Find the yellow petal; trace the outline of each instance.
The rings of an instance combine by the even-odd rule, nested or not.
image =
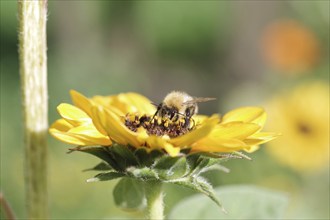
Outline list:
[[[251,121],[251,123],[254,123],[259,125],[260,126],[260,130],[264,127],[267,117],[267,116],[266,112],[263,112],[263,114],[255,119],[256,120]]]
[[[279,137],[277,136],[281,136],[281,133],[269,132],[259,132],[257,133],[256,133],[250,136],[249,138],[265,139],[274,138]]]
[[[250,146],[243,149],[245,151],[249,153],[255,152],[255,151],[259,149],[259,146],[257,145],[253,145],[255,146]]]
[[[173,157],[178,155],[180,151],[180,148],[178,147],[174,147],[172,144],[168,143],[168,141],[161,137],[155,136],[150,136],[150,137],[146,139],[147,145],[152,149],[164,149],[169,155]]]
[[[214,138],[225,139],[239,139],[241,140],[253,134],[259,130],[261,128],[257,124],[251,123],[233,122],[229,122],[231,123],[222,124],[218,124],[212,132],[210,136]]]
[[[126,93],[118,95],[119,100],[127,104],[130,108],[131,109],[128,109],[130,113],[138,112],[141,114],[154,114],[156,110],[155,106],[151,104],[151,101],[147,98],[139,94],[135,93]]]
[[[105,120],[106,120],[103,111],[99,111],[98,108],[102,108],[103,107],[92,106],[91,111],[91,115],[93,123],[93,124],[98,131],[105,136],[108,136],[108,134],[106,130],[105,129],[104,124],[106,123]]]
[[[141,143],[145,143],[147,139],[148,137],[149,139],[149,136],[147,132],[143,127],[139,127],[136,132],[137,134],[137,138],[140,144]]]
[[[69,133],[75,134],[81,137],[83,137],[87,140],[95,144],[96,145],[108,146],[112,144],[108,136],[103,135],[99,132],[96,129],[92,124],[88,125],[84,125],[76,127],[73,128],[69,130]]]
[[[59,119],[57,120],[49,127],[54,129],[56,130],[63,131],[65,132],[72,128],[73,126],[65,120],[63,119]]]
[[[112,101],[112,99],[116,96],[114,95],[110,96],[95,96],[91,98],[92,101],[97,104],[108,108],[113,107],[110,105]]]
[[[91,119],[85,112],[78,108],[70,104],[62,103],[57,108],[58,111],[61,116],[72,125],[76,126],[82,123],[91,122]]]
[[[107,146],[112,144],[109,138],[109,137],[103,135],[97,131],[95,127],[91,124],[81,124],[81,125],[77,127],[73,127],[73,126],[63,119],[59,119],[54,123],[52,124],[50,129],[49,130],[50,133],[55,137],[67,143],[78,145],[98,145]]]
[[[128,112],[128,108],[127,104],[120,102],[118,98],[118,95],[113,95],[111,96],[95,96],[92,98],[93,102],[97,104],[102,106],[107,109],[111,109],[111,111],[115,112],[118,116],[122,116],[127,114]]]
[[[96,96],[91,99],[96,103],[101,105],[113,111],[115,107],[120,112],[121,115],[125,115],[128,113],[134,113],[138,112],[141,114],[150,114],[148,115],[154,114],[156,110],[155,106],[152,105],[150,100],[143,96],[139,94],[135,93],[120,93],[122,94],[111,96]]]
[[[213,115],[213,116],[207,119],[205,119],[202,125],[194,130],[186,134],[179,137],[174,138],[169,141],[169,142],[175,146],[182,147],[189,146],[195,142],[209,135],[212,130],[220,120],[218,115]]]
[[[135,133],[130,130],[125,126],[123,121],[113,112],[109,109],[105,109],[101,107],[97,107],[95,105],[92,109],[93,118],[95,118],[99,127],[100,125],[107,133],[110,138],[116,142],[120,144],[125,145],[129,144],[134,147],[138,147],[142,144],[138,141],[138,134]]]
[[[113,140],[118,143],[121,144],[126,145],[127,143],[127,142],[124,137],[119,134],[114,133],[109,127],[111,127],[111,125],[108,125],[108,123],[107,116],[102,107],[99,107],[95,106],[93,107],[92,108],[92,114],[93,122],[96,128],[103,134],[105,133],[107,135]],[[112,125],[113,127],[117,125]]]
[[[233,110],[229,112],[223,116],[222,123],[226,123],[235,121],[239,121],[249,123],[255,123],[260,125],[262,127],[266,119],[266,114],[264,110],[262,108],[258,107],[241,107],[243,108],[238,108]]]
[[[243,141],[235,139],[224,139],[208,138],[208,137],[196,143],[192,146],[192,151],[214,152],[230,152],[237,151],[243,148],[247,147],[247,146]]]
[[[202,124],[209,116],[205,115],[195,115],[192,117],[196,125]]]
[[[50,128],[49,131],[53,137],[57,138],[57,139],[66,143],[76,145],[83,146],[87,146],[94,145],[94,143],[89,141],[83,137],[79,137],[79,135],[69,134],[71,133],[63,132],[59,131],[53,128]]]
[[[246,143],[246,144],[251,146],[254,145],[258,145],[263,144],[272,140],[278,137],[280,134],[268,132],[261,132],[252,135],[243,141]]]
[[[80,93],[74,90],[70,90],[71,98],[73,102],[73,104],[85,112],[90,116],[91,116],[91,108],[93,104],[92,104],[91,100],[90,100],[86,97]]]

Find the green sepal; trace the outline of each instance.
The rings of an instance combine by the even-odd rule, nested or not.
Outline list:
[[[214,164],[214,165],[206,167],[199,171],[199,175],[201,175],[203,173],[214,170],[222,171],[223,172],[228,173],[231,171],[228,168],[219,164]]]
[[[205,179],[199,176],[200,177],[190,178],[184,178],[180,180],[173,181],[169,182],[171,183],[189,188],[193,190],[204,194],[210,198],[213,201],[220,207],[222,211],[226,213],[226,210],[225,210],[220,202],[215,195],[214,189],[213,188],[211,184]]]
[[[123,172],[124,171],[128,168],[127,167],[133,166],[137,166],[138,164],[138,160],[136,156],[134,154],[128,147],[116,144],[114,144],[109,148],[107,150],[109,154],[110,154],[112,158],[116,160],[116,165],[117,169],[115,170]]]
[[[105,173],[100,173],[98,174],[94,177],[87,180],[87,182],[91,182],[106,181],[112,180],[126,176],[124,175],[126,174],[115,172],[107,172]]]
[[[95,147],[79,147],[71,149],[69,150],[74,151],[78,151],[90,154],[95,156],[101,159],[111,166],[114,170],[120,170],[121,167],[119,166],[116,157],[115,159],[111,153],[110,155],[110,150],[112,147],[113,146],[106,147],[99,146]]]
[[[188,172],[190,173],[194,171],[198,165],[199,164],[199,160],[201,156],[200,154],[189,154],[191,155],[187,155],[186,158],[188,168]]]
[[[152,167],[158,175],[158,176],[160,180],[168,180],[181,178],[185,176],[187,172],[187,167],[186,158],[184,157],[176,157],[164,156],[156,160],[156,161]]]
[[[202,156],[199,158],[199,162],[198,164],[193,172],[195,174],[200,174],[208,171],[210,168],[211,167],[217,164],[221,163],[222,158],[208,158],[204,156]]]
[[[147,164],[148,163],[150,159],[150,155],[147,150],[146,148],[143,147],[136,149],[134,152],[135,157],[139,159],[138,160],[139,165]],[[152,163],[152,162],[153,161],[149,162]]]
[[[184,186],[206,195],[218,205],[224,211],[219,201],[215,196],[212,186],[201,175],[206,172],[212,170],[220,170],[228,173],[229,170],[221,165],[221,163],[231,159],[249,159],[244,154],[196,153],[186,154],[182,152],[176,157],[172,157],[160,150],[152,150],[145,148],[140,148],[136,149],[132,147],[113,144],[112,146],[104,147],[79,147],[71,150],[85,152],[96,156],[105,161],[88,170],[109,170],[110,172],[101,173],[88,180],[88,182],[99,181],[106,181],[124,177],[129,177],[121,179],[116,188],[114,194],[116,194],[116,204],[121,207],[127,209],[136,209],[140,207],[144,194],[137,189],[132,189],[136,186],[130,186],[129,183],[139,185],[140,181],[156,181]],[[130,195],[124,196],[119,195],[123,189],[130,191]],[[132,201],[126,201],[132,195],[137,196],[137,199]]]
[[[159,179],[158,174],[155,172],[156,171],[147,167],[139,168],[133,167],[129,167],[126,171],[127,175],[131,177],[143,180],[157,180]]]
[[[190,154],[187,158],[187,166],[189,175],[200,175],[203,173],[213,170],[218,170],[228,173],[230,170],[224,166],[223,166],[219,164],[225,161],[225,159],[221,158],[208,158],[202,155],[194,155],[190,156]]]
[[[151,151],[146,148],[142,147],[137,149],[134,151],[134,154],[138,159],[139,166],[141,167],[145,166],[146,167],[151,167],[151,166],[155,161],[157,159],[165,155],[164,152],[161,151],[156,149]]]
[[[226,172],[230,172],[228,171],[230,170],[225,167],[220,165],[221,162],[227,161],[230,156],[223,156],[225,155],[214,157],[216,156],[210,157],[209,157],[203,154],[193,154],[188,156],[187,157],[187,161],[189,173],[191,175],[199,175],[208,171],[217,169]]]
[[[141,210],[145,208],[146,204],[144,185],[143,182],[133,178],[122,178],[117,184],[114,189],[113,192],[114,200],[116,205],[121,208],[131,210]]]
[[[84,171],[104,171],[113,170],[113,168],[108,164],[104,162],[101,162],[95,166],[94,167],[83,170]]]
[[[78,147],[70,149],[71,150],[70,152],[78,151],[90,154],[95,156],[101,159],[109,164],[112,168],[116,170],[116,161],[109,153],[107,149],[111,147],[104,147],[94,146],[92,147]]]

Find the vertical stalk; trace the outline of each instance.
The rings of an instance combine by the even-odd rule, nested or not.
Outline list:
[[[2,193],[1,191],[0,194],[0,207],[3,212],[6,219],[9,220],[15,220],[16,218],[14,213],[9,204]]]
[[[163,220],[164,218],[164,207],[163,200],[164,196],[162,190],[162,183],[159,181],[146,181],[145,184],[145,188],[147,203],[148,219],[153,220]]]
[[[18,0],[18,7],[19,29],[19,57],[21,84],[21,88],[23,108],[24,123],[25,143],[25,182],[26,198],[27,214],[29,219],[46,219],[48,215],[47,182],[47,149],[46,142],[48,123],[48,117],[47,113],[48,109],[47,96],[47,57],[46,52],[47,48],[46,41],[47,0]]]

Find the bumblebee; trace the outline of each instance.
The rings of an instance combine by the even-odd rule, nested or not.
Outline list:
[[[156,105],[157,107],[156,113],[154,114],[153,119],[156,115],[157,116],[161,118],[165,118],[169,119],[174,122],[178,121],[180,119],[184,119],[184,122],[183,127],[185,128],[189,128],[190,126],[190,122],[193,121],[192,116],[198,113],[198,107],[197,103],[202,102],[210,101],[216,99],[214,98],[193,97],[184,92],[178,91],[173,91],[168,94],[160,104]]]

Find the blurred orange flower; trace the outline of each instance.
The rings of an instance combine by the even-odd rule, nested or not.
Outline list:
[[[324,168],[329,165],[329,86],[324,83],[318,82],[308,84],[304,84],[299,86],[292,91],[276,98],[270,102],[268,111],[271,116],[267,128],[282,131],[283,136],[274,141],[269,143],[269,152],[277,158],[281,162],[289,166],[298,171],[312,171]]]
[[[284,74],[296,75],[304,73],[316,64],[320,55],[320,48],[318,40],[312,31],[298,22],[291,20],[287,20],[285,21],[279,21],[272,24],[267,27],[263,35],[263,51],[266,59],[270,65],[279,70]]]

